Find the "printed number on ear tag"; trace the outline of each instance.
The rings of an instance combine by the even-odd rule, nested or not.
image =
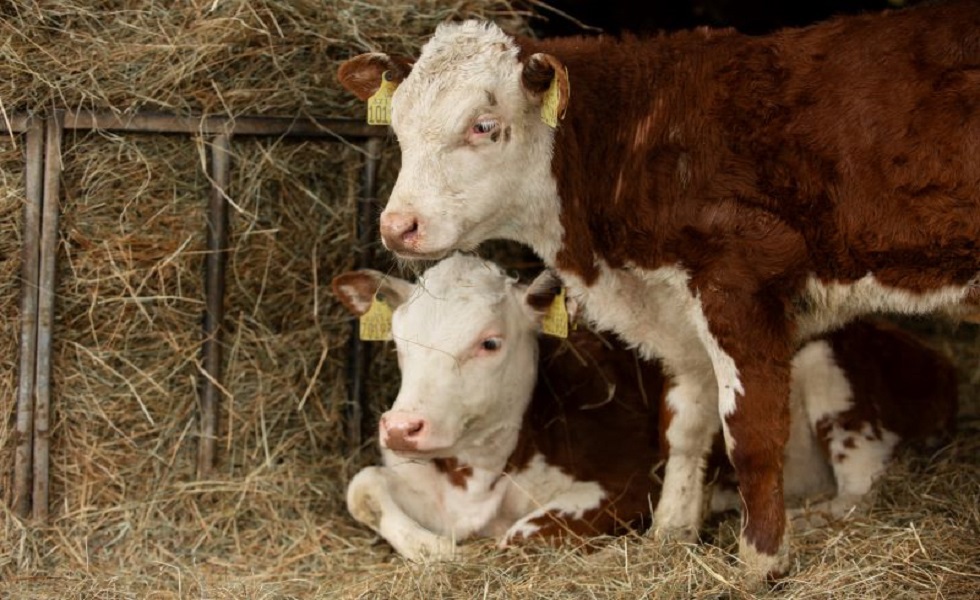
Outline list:
[[[542,332],[548,335],[561,338],[567,338],[568,334],[568,313],[566,308],[565,295],[565,288],[562,288],[560,292],[556,295],[552,303],[545,314],[542,323]]]
[[[385,71],[382,76],[381,84],[379,88],[367,101],[367,123],[371,125],[387,125],[391,123],[391,101],[393,93],[397,87],[397,83],[390,80],[391,75],[390,71]]]
[[[391,338],[391,333],[392,311],[388,304],[374,297],[368,311],[359,317],[359,336],[361,340],[368,341],[385,341]]]

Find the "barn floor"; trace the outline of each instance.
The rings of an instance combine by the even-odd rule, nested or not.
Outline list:
[[[340,509],[340,487],[332,487],[327,474],[341,465],[325,465],[321,472],[296,473],[285,467],[263,470],[244,480],[183,486],[177,493],[201,500],[194,515],[160,514],[153,502],[116,507],[115,514],[93,515],[111,527],[83,527],[67,516],[45,529],[24,528],[8,516],[5,521],[7,543],[0,554],[4,575],[0,589],[4,598],[475,598],[543,598],[566,597],[627,598],[750,598],[733,559],[737,517],[729,516],[708,527],[706,544],[663,548],[639,536],[594,542],[599,549],[588,554],[572,546],[498,551],[488,541],[464,544],[457,563],[425,566],[406,563],[368,532],[355,525]],[[763,596],[783,598],[974,598],[980,596],[980,430],[965,431],[931,457],[903,456],[886,477],[869,515],[795,535],[793,574]]]

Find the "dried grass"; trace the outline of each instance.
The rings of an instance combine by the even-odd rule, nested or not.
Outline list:
[[[531,548],[500,553],[487,541],[466,545],[457,564],[419,566],[405,563],[347,516],[343,504],[345,482],[360,462],[341,453],[347,318],[329,295],[328,280],[351,264],[358,149],[321,142],[235,140],[232,176],[232,246],[228,266],[226,358],[218,468],[211,480],[195,481],[194,468],[207,179],[202,168],[206,141],[184,137],[79,133],[65,139],[54,379],[51,522],[45,526],[15,518],[8,510],[14,420],[0,419],[0,466],[3,491],[0,596],[16,598],[220,598],[652,597],[747,598],[734,558],[736,521],[728,517],[709,527],[705,544],[664,549],[640,536],[608,541],[600,552]],[[441,19],[482,13],[520,27],[524,14],[505,1],[429,0],[424,2],[199,0],[178,3],[128,0],[32,0],[0,4],[0,113],[56,107],[206,113],[359,116],[363,110],[332,82],[337,62],[358,51],[382,48],[411,54]],[[974,597],[980,593],[980,449],[975,425],[930,460],[909,455],[889,474],[871,516],[797,536],[795,574],[769,595],[791,598]],[[16,385],[24,144],[5,137],[0,140],[0,320],[3,329],[0,407],[12,418]],[[979,416],[980,344],[973,329],[937,335],[936,343],[961,358],[967,415]],[[396,385],[388,349],[379,346],[370,384],[378,406]],[[381,181],[390,186],[398,158],[388,147]]]

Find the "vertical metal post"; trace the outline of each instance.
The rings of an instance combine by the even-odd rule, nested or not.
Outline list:
[[[16,423],[16,443],[12,507],[16,515],[25,519],[31,511],[31,497],[33,453],[34,400],[35,371],[36,367],[39,260],[44,177],[44,120],[34,119],[29,123],[26,138],[26,199],[24,210],[22,259],[21,322],[19,368]]]
[[[366,155],[362,173],[361,194],[357,201],[356,231],[357,249],[357,268],[366,268],[374,264],[374,245],[377,239],[376,209],[377,205],[376,193],[378,168],[382,143],[380,138],[372,137],[365,140],[364,147]],[[348,446],[352,450],[360,449],[363,439],[362,429],[366,399],[364,377],[369,359],[369,347],[360,340],[358,321],[354,319],[348,349],[348,400],[345,418],[345,434]]]
[[[230,135],[222,134],[214,137],[211,143],[211,176],[212,186],[208,212],[207,253],[205,273],[206,308],[203,327],[204,341],[202,347],[204,370],[201,381],[200,432],[198,452],[198,478],[206,478],[215,466],[218,408],[221,391],[218,384],[222,379],[223,360],[222,327],[224,315],[225,265],[228,246],[228,223],[227,202],[225,198],[229,183],[230,147]]]
[[[61,152],[64,113],[56,110],[46,125],[45,160],[39,270],[37,342],[33,443],[33,515],[36,520],[45,522],[48,514],[49,470],[49,442],[52,338],[53,331],[56,276],[56,261],[58,249],[58,231],[60,188],[60,179],[62,171]]]

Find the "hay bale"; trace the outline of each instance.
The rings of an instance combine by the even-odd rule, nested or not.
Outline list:
[[[11,138],[0,138],[0,329],[3,333],[0,343],[0,356],[5,357],[0,372],[0,405],[4,410],[4,418],[0,419],[0,473],[6,474],[12,472],[14,461],[14,428],[16,409],[20,322],[21,245],[23,224],[24,148],[23,144],[15,145]],[[0,500],[8,507],[12,499],[10,478],[4,476],[0,481]]]
[[[334,83],[335,66],[353,53],[377,50],[413,54],[438,22],[472,16],[491,17],[521,28],[524,15],[505,0],[428,0],[421,2],[374,0],[291,1],[273,0],[198,0],[176,3],[157,0],[56,0],[7,4],[0,27],[5,43],[0,46],[0,64],[7,65],[0,80],[0,98],[6,111],[38,110],[51,106],[79,108],[109,108],[123,112],[139,109],[184,113],[331,115],[361,113],[356,100]]]

